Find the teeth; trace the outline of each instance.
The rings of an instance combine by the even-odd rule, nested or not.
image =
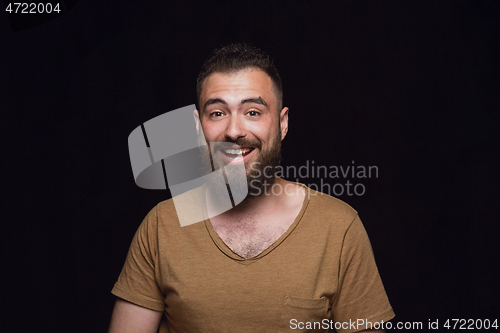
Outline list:
[[[251,149],[243,149],[245,150],[237,149],[226,149],[223,151],[227,154],[231,154],[236,155],[248,153]]]

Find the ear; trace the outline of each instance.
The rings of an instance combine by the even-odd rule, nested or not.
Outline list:
[[[280,121],[281,135],[281,139],[282,141],[285,137],[288,131],[288,111],[289,111],[288,107],[284,107],[280,113]]]
[[[201,125],[199,115],[199,111],[195,109],[193,112],[194,119],[196,124],[196,129],[198,133],[199,135],[200,133],[200,127]]]

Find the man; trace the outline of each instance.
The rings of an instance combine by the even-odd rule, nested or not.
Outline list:
[[[111,320],[110,332],[157,332],[159,325],[162,332],[355,332],[376,328],[375,324],[392,319],[394,315],[381,282],[367,235],[355,210],[339,200],[306,187],[274,176],[273,170],[279,164],[281,143],[288,131],[288,107],[282,107],[282,89],[280,77],[269,57],[259,50],[244,44],[233,44],[220,49],[206,62],[197,82],[198,109],[195,113],[198,131],[203,134],[210,147],[212,165],[244,165],[247,176],[248,196],[237,206],[220,214],[215,213],[223,189],[208,185],[203,191],[209,219],[185,227],[180,226],[172,200],[164,201],[151,210],[139,228],[132,243],[122,272],[112,292],[118,297]],[[233,176],[228,173],[226,183]]]

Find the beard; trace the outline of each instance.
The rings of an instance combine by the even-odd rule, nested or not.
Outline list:
[[[281,161],[281,130],[279,129],[269,148],[262,151],[262,142],[257,139],[253,140],[239,139],[232,141],[217,142],[207,143],[208,146],[203,146],[201,156],[202,166],[202,170],[211,192],[217,196],[227,196],[228,191],[232,197],[236,197],[242,193],[247,193],[243,200],[239,203],[249,202],[253,199],[266,194],[274,182],[276,177],[276,170]],[[221,150],[230,147],[234,148],[235,145],[242,147],[253,147],[253,154],[260,153],[255,160],[247,165],[232,165],[223,160],[221,154]],[[221,180],[220,173],[212,172],[219,169],[223,170],[224,181]],[[244,168],[246,176],[242,177],[242,168]]]

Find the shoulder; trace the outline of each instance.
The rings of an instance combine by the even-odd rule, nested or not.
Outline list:
[[[158,228],[163,226],[166,222],[175,225],[174,221],[177,221],[174,204],[172,199],[168,199],[160,202],[153,207],[149,211],[145,216],[138,228],[137,233],[139,237],[155,238],[158,232]]]
[[[306,187],[306,196],[308,196],[308,206],[305,212],[318,223],[336,227],[343,229],[347,229],[358,216],[358,212],[348,204],[341,200],[332,196],[315,190],[310,188]]]
[[[158,224],[164,227],[174,228],[178,228],[196,224],[205,220],[207,216],[205,205],[204,187],[203,186],[188,191],[167,200],[165,200],[157,204],[153,210]]]
[[[171,198],[160,202],[152,209],[156,212],[154,212],[158,218],[162,218],[177,219],[177,215],[173,198]]]

